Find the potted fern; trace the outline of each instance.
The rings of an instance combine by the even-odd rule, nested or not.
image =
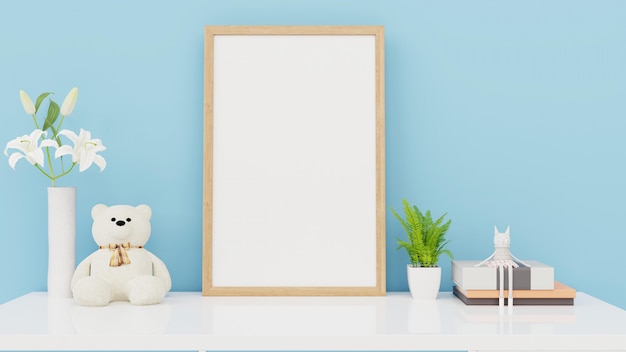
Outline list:
[[[453,256],[449,250],[444,248],[450,241],[445,239],[445,235],[451,224],[451,220],[445,221],[446,213],[434,220],[429,210],[422,214],[417,206],[410,204],[407,200],[403,199],[404,220],[392,207],[391,211],[402,225],[407,235],[407,240],[397,239],[398,249],[404,248],[409,256],[411,263],[407,265],[407,276],[411,295],[418,299],[435,299],[439,290],[441,281],[441,269],[438,265],[440,254],[446,253],[452,260]]]

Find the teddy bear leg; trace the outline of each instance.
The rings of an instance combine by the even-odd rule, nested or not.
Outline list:
[[[151,275],[143,275],[135,278],[128,282],[127,287],[127,296],[131,304],[138,305],[147,305],[159,303],[164,297],[167,292],[162,279]]]
[[[87,306],[103,306],[108,304],[112,298],[112,292],[110,284],[101,278],[94,276],[89,276],[80,280],[73,286],[72,290],[74,298],[80,305]]]

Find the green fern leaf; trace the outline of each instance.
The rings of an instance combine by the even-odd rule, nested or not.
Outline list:
[[[402,200],[404,215],[403,219],[394,209],[390,207],[391,212],[400,222],[406,233],[408,241],[406,240],[397,239],[398,249],[404,248],[409,256],[412,266],[418,266],[429,267],[436,266],[442,253],[446,254],[453,259],[451,252],[444,248],[449,242],[445,240],[445,236],[451,224],[451,220],[445,221],[446,213],[434,220],[429,209],[423,214],[416,205],[411,205],[404,197]]]

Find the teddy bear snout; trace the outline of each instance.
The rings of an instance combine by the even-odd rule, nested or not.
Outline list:
[[[112,217],[111,220],[111,222],[115,223],[117,226],[121,227],[127,225],[125,224],[131,221],[131,218],[126,218],[125,220],[121,219],[118,219],[114,217]]]

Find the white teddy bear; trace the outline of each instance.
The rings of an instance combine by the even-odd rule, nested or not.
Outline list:
[[[91,254],[78,265],[74,273],[71,284],[72,291],[74,298],[80,305],[91,306],[103,306],[112,301],[126,300],[135,305],[145,305],[159,303],[171,288],[171,279],[166,266],[159,258],[144,248],[151,234],[150,220],[152,213],[151,208],[145,204],[134,207],[126,205],[115,205],[109,207],[103,204],[97,204],[92,209],[91,214],[93,219],[92,234],[100,249]]]

